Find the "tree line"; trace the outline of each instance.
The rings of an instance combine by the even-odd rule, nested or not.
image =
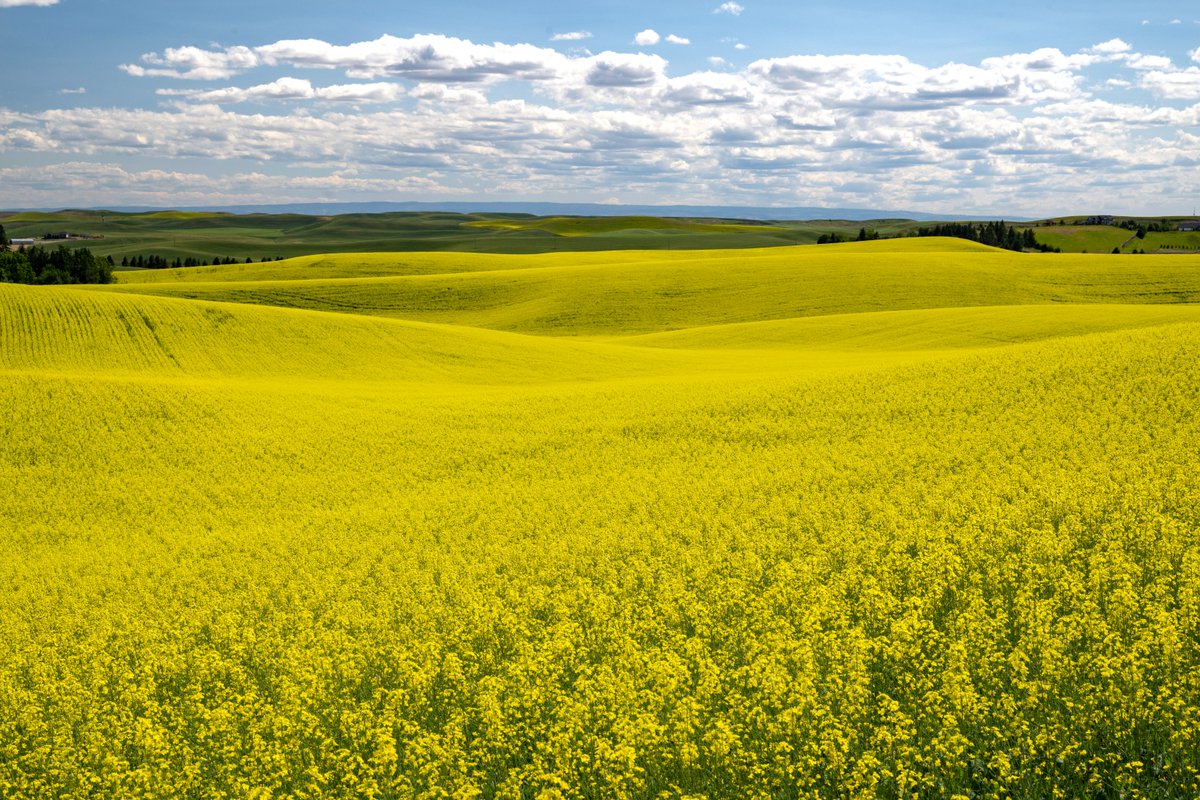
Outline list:
[[[957,223],[941,223],[931,226],[918,228],[913,232],[901,235],[924,237],[945,237],[962,238],[989,246],[1017,251],[1062,252],[1058,248],[1038,242],[1031,228],[1020,230],[1001,221],[978,223],[969,222]],[[836,244],[851,240],[836,231],[818,236],[817,244]],[[879,232],[863,227],[853,241],[871,241],[885,238]]]
[[[1160,232],[1172,232],[1177,230],[1177,226],[1165,219],[1155,222],[1154,221],[1147,223],[1132,219],[1128,219],[1120,222],[1117,226],[1127,230],[1134,231],[1139,239],[1144,239],[1147,232],[1157,233]]]
[[[177,257],[173,260],[160,255],[150,254],[123,257],[120,265],[125,268],[142,269],[158,269],[232,265],[242,263],[254,263],[254,258],[248,257],[243,262],[231,257],[214,257],[211,261],[201,258],[189,257],[185,258]],[[273,259],[264,256],[261,262],[278,261],[283,260],[283,256],[277,256]]]
[[[816,244],[831,244],[842,243],[848,241],[844,236],[837,232],[819,235]],[[857,236],[854,240],[859,242],[866,241],[872,241],[884,238],[876,231],[872,229],[866,229],[865,227],[860,229]]]
[[[1031,228],[1025,228],[1023,232],[1001,220],[981,223],[966,222],[960,223],[942,223],[928,227],[919,227],[915,235],[919,237],[947,237],[960,238],[980,243],[988,246],[1021,252],[1027,250],[1042,252],[1061,252],[1060,249],[1038,242]]]
[[[69,248],[61,245],[51,250],[36,246],[9,252],[10,241],[0,225],[0,282],[28,284],[52,284],[111,283],[114,264],[111,257],[98,257],[85,248]]]

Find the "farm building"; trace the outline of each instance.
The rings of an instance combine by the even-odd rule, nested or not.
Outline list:
[[[1178,230],[1182,232],[1187,231],[1200,231],[1200,220],[1190,220],[1179,223]]]
[[[23,246],[34,246],[35,240],[31,238],[14,238],[10,240],[11,245],[16,247]]]

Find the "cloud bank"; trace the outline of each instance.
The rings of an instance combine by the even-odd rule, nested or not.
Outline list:
[[[327,199],[435,197],[590,199],[618,195],[627,202],[683,202],[917,207],[956,212],[1008,208],[1032,214],[1182,201],[1200,188],[1200,47],[1183,67],[1162,56],[1139,54],[1118,38],[1072,53],[1053,48],[992,56],[974,64],[921,64],[895,54],[803,54],[755,60],[739,67],[712,56],[713,69],[672,75],[670,62],[654,52],[567,53],[533,44],[484,43],[434,34],[337,44],[317,39],[284,40],[257,46],[167,48],[120,67],[130,76],[158,81],[161,108],[74,108],[24,114],[0,108],[0,152],[56,154],[62,161],[54,170],[87,173],[92,192],[119,191],[149,203],[156,180],[162,196],[178,205],[174,174],[201,175],[211,163],[225,164],[230,174],[220,185],[246,199]],[[28,173],[13,168],[0,174],[0,204],[50,193]],[[180,173],[137,168],[141,159],[179,159]],[[636,35],[644,46],[688,41],[648,29]],[[241,80],[255,71],[283,71],[281,78]],[[552,37],[560,42],[583,39],[583,32]]]

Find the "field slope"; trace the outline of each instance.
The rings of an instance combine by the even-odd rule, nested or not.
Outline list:
[[[404,274],[363,276],[359,257],[331,257],[318,262],[285,262],[248,272],[239,266],[190,271],[128,273],[107,290],[412,319],[537,334],[606,336],[665,331],[700,326],[861,312],[1048,303],[1173,304],[1200,301],[1200,256],[1096,257],[1070,254],[1054,259],[991,249],[962,240],[910,239],[842,245],[733,251],[629,252],[570,256],[559,254],[499,257],[427,254],[417,265],[402,257],[395,268]]]
[[[1019,256],[943,239],[773,250],[511,256],[432,253],[314,257],[270,264],[126,275],[113,287],[0,287],[0,797],[506,798],[1185,797],[1200,795],[1200,425],[1200,261],[1189,257]]]

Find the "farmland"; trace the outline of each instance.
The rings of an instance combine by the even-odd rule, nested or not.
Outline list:
[[[442,252],[318,255],[267,264],[123,273],[112,286],[0,288],[0,797],[413,798],[1188,797],[1200,794],[1200,293],[1200,256],[1020,255],[953,240],[925,239],[824,246],[500,255]]]
[[[822,233],[835,232],[852,239],[862,223],[845,221],[771,222],[733,220],[695,220],[648,217],[537,217],[521,214],[463,214],[432,212],[352,213],[329,216],[297,214],[239,214],[208,212],[162,212],[132,213],[80,210],[57,212],[0,213],[0,222],[12,238],[67,232],[93,238],[72,243],[83,244],[101,256],[112,256],[116,262],[139,255],[159,255],[171,261],[178,258],[261,260],[330,253],[424,252],[433,251],[506,253],[577,252],[634,249],[638,250],[761,247],[815,242]],[[909,229],[916,223],[900,220],[880,220],[869,224],[891,233]]]
[[[1039,242],[1058,248],[1065,253],[1111,253],[1114,248],[1121,247],[1121,253],[1131,253],[1136,250],[1152,253],[1175,254],[1200,251],[1200,232],[1169,230],[1162,232],[1150,231],[1143,239],[1136,238],[1133,231],[1116,226],[1078,225],[1035,227],[1034,232]],[[1176,225],[1180,220],[1173,220],[1162,224]]]

